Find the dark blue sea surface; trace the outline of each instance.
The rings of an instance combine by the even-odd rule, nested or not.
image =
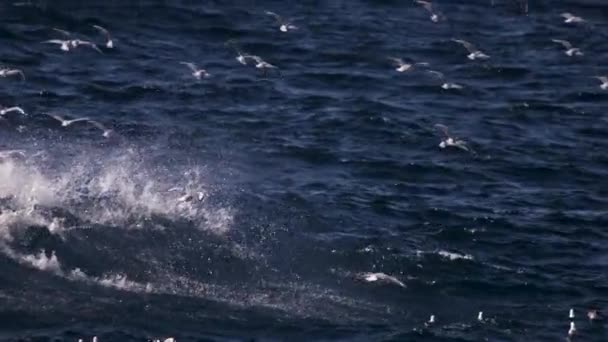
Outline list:
[[[589,322],[587,309],[608,310],[608,95],[594,76],[608,75],[608,2],[601,0],[532,0],[527,15],[511,0],[433,1],[443,17],[435,24],[422,6],[406,0],[248,1],[7,1],[0,3],[0,63],[25,72],[25,82],[17,75],[0,78],[0,106],[20,106],[28,115],[11,112],[3,115],[0,124],[0,341],[74,341],[98,336],[100,341],[136,341],[173,336],[179,341],[352,341],[562,341],[572,320],[578,330],[572,341],[608,341],[606,322]],[[65,38],[55,28],[70,31],[73,36],[98,43],[102,54],[84,45],[68,52],[42,41]],[[230,38],[243,50],[280,68],[268,72],[238,63]],[[443,137],[436,124],[448,126],[450,134],[467,142],[469,150],[438,147]],[[112,131],[107,138],[89,121],[64,126],[50,115],[93,119]],[[492,57],[486,60],[469,60],[465,48],[451,39],[466,39]],[[430,63],[399,74],[388,56]],[[267,10],[292,18],[298,29],[282,32]],[[585,55],[569,57],[553,39],[567,39]],[[210,77],[196,80],[182,61],[193,62],[209,71]],[[91,25],[101,25],[110,31],[116,47],[106,49],[104,37]],[[441,89],[443,81],[427,71],[436,70],[463,89]],[[565,25],[562,11],[586,18],[584,23]],[[372,280],[369,273],[382,273],[401,281]],[[424,325],[432,314],[437,322]]]

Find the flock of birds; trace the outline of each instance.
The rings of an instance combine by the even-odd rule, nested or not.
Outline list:
[[[53,27],[53,31],[61,35],[62,39],[57,38],[44,41],[41,43],[57,45],[62,52],[72,52],[82,47],[91,49],[99,53],[104,53],[99,45],[91,40],[80,39],[73,33]],[[243,65],[252,65],[257,69],[261,70],[263,76],[268,76],[271,71],[282,77],[279,67],[265,61],[262,57],[244,52],[240,47],[237,40],[231,39],[226,42],[226,46],[232,48],[237,55],[236,60]],[[429,64],[424,62],[413,62],[403,58],[388,56],[398,73],[406,73],[419,68],[426,68],[425,72],[441,80],[441,89],[463,89],[462,85],[447,81],[443,73],[428,69]],[[433,126],[441,134],[442,138],[438,146],[443,149],[448,148],[455,148],[475,154],[474,150],[463,140],[451,135],[448,127],[442,124],[437,124]],[[113,134],[113,130],[106,127],[99,122],[86,117],[74,118],[68,118],[53,114],[44,114],[60,123],[62,127],[66,127],[81,123],[90,125],[101,130],[103,137],[108,138]],[[358,274],[358,278],[367,282],[381,282],[388,283],[402,287],[407,287],[404,283],[395,277],[382,273],[365,272]],[[491,59],[491,56],[482,51],[473,44],[465,40],[452,38],[451,41],[462,46],[467,52],[466,56],[470,61]],[[298,29],[293,20],[285,18],[272,11],[265,11],[265,14],[273,18],[278,26],[278,31],[286,33]],[[430,14],[430,20],[435,23],[445,20],[446,16],[438,10],[431,1],[413,0]],[[209,72],[193,62],[180,61],[178,62],[188,68],[194,78],[198,80],[212,76]],[[565,56],[573,57],[584,56],[583,52],[568,41],[561,39],[552,39],[553,43],[560,44],[564,49]],[[92,25],[105,39],[102,46],[106,49],[112,49],[116,46],[110,33],[106,28],[98,25]],[[5,67],[1,67],[0,72],[0,77],[7,77],[18,76],[22,81],[26,81],[26,76],[23,70]],[[203,201],[205,195],[200,192],[187,192],[177,200],[183,202]],[[566,12],[561,14],[564,24],[579,24],[587,22],[583,18]],[[23,115],[28,115],[20,106],[0,107],[0,117],[13,112]],[[574,320],[574,309],[569,311],[570,325],[567,336],[571,337],[576,334],[576,326]],[[522,14],[528,14],[528,0],[509,0],[517,5]],[[587,311],[588,318],[592,323],[603,319],[599,310],[595,309]],[[593,76],[601,82],[599,87],[603,90],[608,90],[608,76]],[[428,328],[437,322],[435,315],[431,315],[429,319],[424,325]],[[479,312],[477,318],[478,322],[486,322],[483,312]],[[168,191],[184,191],[187,189],[176,187]],[[169,337],[162,342],[175,342],[175,338]],[[93,342],[97,342],[97,337],[93,337]],[[152,342],[162,341],[157,339]]]

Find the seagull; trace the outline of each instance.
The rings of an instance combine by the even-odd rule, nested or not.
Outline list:
[[[569,311],[569,318],[572,319],[575,317],[574,313],[574,309],[571,308]]]
[[[235,51],[238,55],[236,58],[236,60],[240,63],[244,65],[247,65],[246,56],[245,58],[246,55],[242,53],[242,51],[238,48],[237,43],[237,41],[233,39],[229,40],[224,44],[231,46]]]
[[[384,273],[376,273],[367,272],[360,274],[365,281],[370,282],[383,281],[388,283],[392,283],[399,286],[404,288],[407,287],[405,284],[396,278],[392,276],[390,276]]]
[[[483,313],[481,310],[478,314],[477,319],[478,321],[483,322]]]
[[[94,120],[88,120],[88,122],[94,126],[102,131],[102,135],[104,138],[108,138],[112,135],[113,131],[114,130],[110,129],[107,128],[99,122]]]
[[[417,65],[424,66],[428,66],[429,64],[424,62],[416,63],[406,63],[403,59],[394,57],[388,57],[388,59],[392,60],[396,68],[395,70],[399,72],[405,72],[411,70]]]
[[[594,309],[587,311],[587,315],[590,321],[597,321],[602,319],[602,317],[599,311],[595,309]]]
[[[443,149],[447,147],[455,147],[463,150],[469,152],[473,152],[467,145],[465,141],[454,138],[449,135],[449,131],[446,125],[439,124],[435,124],[434,127],[442,132],[445,138],[440,142],[439,147]]]
[[[604,76],[594,76],[594,78],[598,79],[601,83],[600,88],[603,90],[608,90],[608,77]]]
[[[196,198],[199,202],[203,200],[205,196],[204,197],[204,193],[200,192],[196,192],[195,194],[189,193],[190,194],[186,194],[177,199],[178,202],[191,202]]]
[[[210,74],[204,69],[199,69],[194,63],[188,62],[183,62],[183,61],[178,63],[185,65],[192,70],[192,74],[196,79],[200,80],[202,76],[203,77],[206,78],[210,76]]]
[[[0,108],[0,116],[3,116],[8,113],[13,112],[18,112],[23,115],[27,115],[24,110],[21,107],[15,106],[11,107]]]
[[[59,33],[60,33],[66,37],[72,37],[72,33],[66,30],[64,30],[56,28],[53,28],[51,29]]]
[[[269,15],[274,17],[278,24],[280,25],[279,28],[281,32],[287,32],[290,30],[294,30],[298,29],[298,27],[292,24],[292,19],[288,19],[286,20],[279,15],[274,12],[269,11],[265,11],[265,14]]]
[[[584,21],[586,20],[581,17],[576,16],[568,12],[565,12],[560,14],[560,16],[564,18],[564,23],[577,23],[586,22]]]
[[[571,337],[575,335],[577,330],[576,329],[575,324],[574,322],[570,322],[570,327],[568,332],[568,336]]]
[[[420,5],[428,11],[431,15],[430,19],[434,22],[439,22],[440,18],[439,14],[437,13],[433,10],[433,6],[431,2],[427,1],[420,0],[416,0],[416,3]]]
[[[62,127],[66,127],[72,125],[73,123],[85,121],[87,122],[91,120],[87,117],[78,118],[72,119],[66,119],[60,116],[52,114],[45,114],[60,122]]]
[[[84,46],[88,46],[100,53],[104,53],[97,47],[97,45],[89,41],[79,40],[81,39],[61,40],[57,39],[53,39],[51,40],[43,41],[43,43],[58,44],[60,45],[60,49],[65,52],[67,52],[82,45]]]
[[[22,79],[22,81],[25,81],[25,76],[22,70],[18,69],[5,68],[1,68],[0,71],[0,77],[6,77],[14,75],[20,75]]]
[[[70,50],[71,40],[67,40],[51,39],[53,40],[48,40],[43,42],[43,43],[58,44],[60,45],[60,48],[61,50],[66,52]]]
[[[425,322],[425,326],[427,326],[427,327],[435,323],[435,316],[433,315],[432,314],[427,322]]]
[[[277,70],[280,76],[281,73],[278,67],[269,63],[268,63],[261,58],[261,57],[253,55],[246,55],[242,57],[246,58],[253,59],[256,63],[255,67],[259,69],[263,70],[263,74],[266,75],[268,71],[266,70],[272,69]]]
[[[491,56],[487,55],[478,49],[472,44],[464,40],[457,39],[453,39],[451,40],[462,45],[469,51],[469,55],[466,56],[471,60],[480,59],[489,59],[490,57]]]
[[[114,47],[113,41],[110,34],[108,30],[98,25],[92,25],[92,26],[103,34],[106,38],[106,45],[105,43],[106,48],[111,49]]]
[[[446,82],[443,73],[437,71],[431,70],[427,72],[435,76],[441,80],[442,82],[441,88],[446,90],[455,89],[461,89],[464,87],[456,83]]]
[[[578,48],[574,48],[571,43],[565,40],[555,39],[551,40],[555,43],[561,44],[566,50],[565,49],[565,54],[569,56],[580,56],[584,55],[580,49]]]

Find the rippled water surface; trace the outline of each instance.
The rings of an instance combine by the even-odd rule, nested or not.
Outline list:
[[[566,339],[572,307],[580,341],[607,341],[604,322],[588,322],[585,311],[608,306],[608,113],[608,93],[593,76],[608,74],[608,4],[600,0],[533,1],[526,16],[510,0],[434,1],[444,18],[434,24],[425,10],[411,1],[139,1],[5,1],[0,4],[2,64],[25,72],[25,82],[17,76],[0,78],[0,105],[21,107],[29,114],[7,113],[0,121],[0,269],[0,341],[72,341],[97,335],[101,341],[134,341],[173,336],[180,341],[235,340],[480,341],[557,341]],[[82,46],[66,53],[44,40],[64,38],[52,27],[69,31],[76,37],[96,41],[104,53]],[[224,43],[234,38],[244,53],[258,55],[281,70],[268,73],[237,63],[235,50]],[[434,124],[446,124],[453,136],[467,141],[470,151],[438,147],[442,137]],[[87,121],[64,126],[47,114],[94,119],[113,131],[108,138]],[[405,73],[395,71],[388,55],[431,64]],[[469,40],[492,58],[469,61],[466,50],[452,38]],[[298,29],[283,33],[265,9],[293,18]],[[584,57],[568,57],[552,39],[566,39],[583,51]],[[197,81],[180,61],[193,61],[212,75]],[[109,28],[116,48],[109,50],[93,24]],[[442,81],[427,70],[436,70],[463,89],[441,89]],[[563,24],[562,11],[587,18],[585,24]],[[369,272],[386,274],[403,283],[366,280]],[[195,194],[192,202],[179,201],[184,194]],[[425,327],[431,313],[437,323]],[[483,310],[484,322],[475,318]]]

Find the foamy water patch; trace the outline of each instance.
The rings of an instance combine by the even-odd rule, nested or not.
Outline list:
[[[61,233],[67,229],[64,217],[48,217],[40,212],[42,208],[60,208],[75,216],[81,223],[85,223],[132,228],[150,227],[155,225],[145,225],[158,217],[172,221],[185,221],[196,228],[223,235],[229,230],[233,220],[233,209],[208,205],[207,200],[211,194],[207,188],[207,183],[199,166],[177,172],[170,166],[146,163],[135,150],[131,149],[113,156],[79,156],[62,164],[62,170],[39,167],[31,160],[25,162],[21,160],[4,159],[0,163],[0,233],[5,240],[11,238],[7,227],[19,224],[24,226],[33,224],[46,226],[51,233]],[[185,202],[180,200],[183,196],[191,193],[199,195],[196,200]]]

